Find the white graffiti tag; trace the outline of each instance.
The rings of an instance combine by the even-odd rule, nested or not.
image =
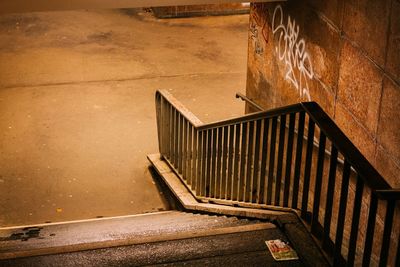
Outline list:
[[[285,79],[292,83],[299,93],[301,97],[311,100],[308,85],[308,80],[313,80],[314,74],[310,57],[306,51],[306,45],[304,39],[299,39],[299,27],[293,19],[288,15],[287,26],[284,25],[284,19],[282,7],[279,4],[274,10],[272,22],[272,28],[274,37],[277,36],[278,42],[276,46],[276,51],[280,61],[284,62],[286,69]]]

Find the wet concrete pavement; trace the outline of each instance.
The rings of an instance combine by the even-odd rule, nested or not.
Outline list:
[[[29,224],[141,213],[168,209],[149,172],[146,154],[158,152],[157,143],[154,104],[154,91],[159,88],[167,88],[205,122],[243,114],[243,104],[234,98],[235,91],[245,91],[248,15],[233,16],[162,20],[156,20],[149,13],[132,10],[101,10],[36,13],[0,16],[0,226],[21,225]]]

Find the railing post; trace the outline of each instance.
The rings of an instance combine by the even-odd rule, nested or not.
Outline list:
[[[268,171],[268,175],[267,196],[267,200],[266,204],[270,205],[272,201],[272,193],[274,177],[275,154],[276,141],[277,123],[277,118],[275,117],[273,118],[272,119],[271,134],[270,145],[270,149]]]
[[[348,195],[348,191],[350,172],[350,164],[345,160],[343,171],[342,179],[340,196],[339,203],[339,211],[337,223],[336,234],[334,254],[334,262],[333,266],[341,266],[343,265],[341,252],[342,248],[344,227],[346,212],[346,208]]]
[[[299,114],[298,127],[297,139],[296,154],[295,164],[294,181],[293,189],[292,204],[292,208],[297,209],[298,203],[298,196],[300,177],[301,165],[302,159],[303,145],[303,141],[305,118],[305,112],[300,112]]]
[[[379,265],[380,267],[384,267],[387,265],[389,249],[390,245],[390,237],[392,229],[394,212],[395,206],[395,201],[393,200],[387,200],[386,210],[386,214],[385,218],[383,235],[382,242]]]
[[[304,181],[302,193],[302,197],[301,214],[302,218],[308,220],[308,203],[310,178],[311,172],[312,160],[313,146],[315,124],[311,118],[309,118],[308,131],[308,137],[306,155],[306,159],[304,173]]]
[[[359,175],[357,178],[356,191],[355,195],[353,211],[352,220],[351,231],[349,245],[348,258],[347,260],[348,266],[353,266],[354,264],[355,257],[357,244],[357,239],[359,230],[359,226],[361,207],[364,184],[364,183],[361,177]]]
[[[331,154],[329,171],[327,191],[326,204],[325,210],[324,225],[324,233],[322,241],[322,245],[324,249],[326,249],[330,248],[331,241],[330,238],[330,233],[332,213],[333,204],[334,190],[335,183],[336,177],[337,159],[338,155],[338,151],[333,143],[332,142],[331,149]]]
[[[370,205],[368,219],[368,220],[365,243],[364,248],[364,252],[362,266],[364,267],[368,267],[370,264],[372,248],[374,236],[375,225],[376,215],[378,200],[374,192],[372,190],[371,192],[370,201]]]
[[[317,168],[315,182],[314,194],[313,207],[312,215],[311,230],[313,234],[317,234],[319,223],[318,219],[319,215],[320,200],[321,192],[322,180],[324,163],[325,159],[325,150],[326,138],[325,134],[321,132],[320,134],[319,147],[317,164]]]
[[[294,130],[296,117],[296,113],[291,113],[289,117],[289,121],[288,140],[286,154],[286,163],[284,190],[284,196],[283,205],[284,207],[288,207],[289,200],[289,196],[291,180],[292,160],[293,148]]]

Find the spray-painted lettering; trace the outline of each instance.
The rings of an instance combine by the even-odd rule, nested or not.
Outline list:
[[[276,46],[276,51],[280,61],[284,62],[286,69],[285,79],[292,83],[299,93],[301,97],[311,100],[308,84],[308,81],[313,79],[314,75],[310,57],[306,50],[306,45],[304,39],[299,39],[299,27],[296,23],[295,20],[288,16],[287,23],[288,24],[284,25],[284,16],[282,8],[279,4],[274,10],[272,22],[272,27],[273,35],[277,38],[278,42]]]

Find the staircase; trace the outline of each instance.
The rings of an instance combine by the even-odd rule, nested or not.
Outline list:
[[[206,124],[202,122],[166,91],[157,91],[156,102],[159,148],[160,153],[148,156],[149,161],[181,205],[183,211],[170,211],[138,215],[0,229],[0,266],[141,266],[146,265],[239,266],[400,266],[400,213],[399,208],[400,190],[391,188],[359,151],[315,102],[302,103],[267,111],[262,111],[229,120]],[[264,241],[280,239],[291,244],[297,252],[300,260],[282,261],[274,260]]]
[[[400,190],[391,188],[387,183],[322,109],[314,102],[301,103],[266,111],[262,111],[236,118],[208,124],[204,124],[172,96],[167,91],[161,90],[156,93],[156,104],[160,160],[165,162],[180,181],[199,204],[188,205],[204,209],[204,203],[211,203],[215,205],[249,209],[254,217],[260,216],[269,210],[294,213],[307,229],[330,264],[334,266],[400,266],[400,210],[399,206]],[[173,175],[163,175],[165,180],[174,180]],[[153,164],[158,163],[157,156],[153,155]]]

